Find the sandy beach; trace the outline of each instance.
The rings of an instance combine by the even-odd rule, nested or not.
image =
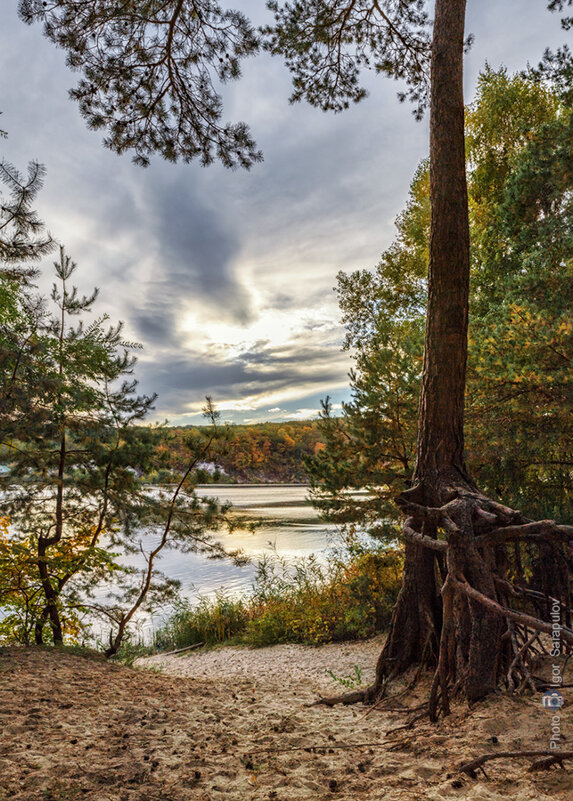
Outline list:
[[[0,651],[1,733],[0,799],[20,801],[248,801],[320,801],[324,799],[404,801],[454,799],[537,801],[571,798],[573,791],[573,762],[566,763],[567,769],[529,772],[530,759],[492,761],[474,778],[458,772],[460,764],[484,753],[549,748],[552,713],[544,709],[539,697],[496,695],[469,711],[463,702],[455,703],[452,715],[432,725],[425,719],[406,729],[407,710],[426,700],[429,678],[379,708],[312,706],[318,697],[345,689],[329,673],[341,678],[359,675],[364,685],[371,680],[382,640],[312,647],[285,645],[257,650],[237,647],[139,659],[134,669],[83,657],[34,648],[8,648]],[[562,750],[571,748],[571,714],[568,703],[561,711]],[[395,685],[391,691],[397,693],[405,686]]]

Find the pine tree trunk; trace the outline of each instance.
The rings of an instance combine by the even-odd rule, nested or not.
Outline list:
[[[36,626],[35,631],[35,636],[36,644],[42,644],[43,638],[43,630],[45,623],[49,617],[54,643],[56,645],[63,645],[63,631],[57,603],[58,601],[58,594],[52,585],[46,563],[46,554],[47,548],[45,539],[41,536],[38,541],[38,559],[37,563],[42,586],[46,600],[46,605],[41,617]]]
[[[400,500],[426,507],[441,507],[462,491],[477,492],[464,466],[464,401],[466,374],[470,252],[464,133],[463,60],[465,0],[436,0],[431,64],[430,169],[431,226],[427,316],[416,463],[412,490],[407,491]],[[403,584],[394,610],[388,639],[378,663],[376,681],[370,695],[378,695],[388,678],[414,665],[437,661],[442,625],[442,606],[437,587],[436,553],[414,543],[407,543]],[[458,598],[448,586],[448,648],[455,646],[455,665],[448,665],[449,674],[465,675],[464,687],[471,702],[495,689],[502,623],[479,603]],[[461,523],[451,562],[484,595],[496,599],[492,566],[483,563],[473,543],[471,515]],[[426,521],[422,533],[435,539],[436,526]],[[442,653],[441,670],[446,671],[446,656]]]
[[[463,51],[466,0],[436,0],[431,60],[430,137],[430,185],[431,219],[427,317],[422,384],[419,408],[417,456],[413,485],[396,499],[406,518],[403,529],[406,546],[403,584],[395,606],[388,637],[377,666],[375,683],[368,690],[321,700],[326,704],[373,701],[385,693],[387,680],[413,666],[419,667],[433,659],[436,668],[429,698],[429,719],[450,711],[450,692],[461,690],[471,704],[496,689],[502,676],[510,686],[536,686],[524,657],[538,633],[554,631],[546,616],[550,605],[570,620],[570,578],[566,566],[558,578],[554,565],[565,564],[565,549],[573,539],[573,527],[549,521],[533,521],[478,492],[464,464],[464,402],[466,374],[470,256],[464,136]],[[508,569],[507,546],[513,542],[535,544],[540,553],[538,563],[542,580],[530,587],[523,579],[516,583]],[[547,605],[545,619],[509,607],[511,595],[523,599],[533,596]],[[573,629],[561,626],[561,634],[573,648]]]
[[[448,489],[463,481],[469,483],[464,464],[463,421],[467,343],[469,281],[469,231],[464,142],[463,57],[465,0],[436,0],[431,71],[430,140],[430,177],[431,221],[427,316],[422,387],[419,408],[417,459],[414,477],[414,489],[406,493],[414,502],[427,506],[441,506],[447,499]],[[436,660],[441,624],[440,604],[434,552],[413,543],[406,546],[403,584],[394,610],[388,639],[377,666],[376,693],[385,679],[415,664]],[[425,534],[435,537],[435,532],[426,529]]]
[[[434,552],[412,543],[406,543],[405,560],[402,586],[394,608],[388,637],[376,667],[376,679],[371,692],[371,696],[376,696],[387,681],[415,664],[431,665],[435,660],[440,636],[441,622],[441,612],[439,594],[436,582]]]
[[[465,0],[436,0],[431,65],[430,130],[430,187],[431,217],[428,295],[422,388],[420,400],[417,457],[414,482],[424,486],[426,503],[439,500],[445,483],[451,480],[455,484],[467,478],[464,462],[464,441],[463,426],[467,349],[469,278],[469,229],[464,134],[463,55]]]

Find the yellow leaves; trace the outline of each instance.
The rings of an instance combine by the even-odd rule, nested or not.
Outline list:
[[[81,622],[74,614],[67,616],[62,616],[62,623],[65,630],[66,636],[68,643],[76,645],[80,643],[84,631]]]
[[[54,553],[57,557],[65,559],[76,559],[84,555],[87,550],[91,547],[92,540],[97,530],[97,526],[90,526],[84,529],[78,529],[64,538],[55,546]],[[99,536],[103,536],[105,532],[101,531]]]
[[[40,557],[37,536],[16,536],[10,533],[10,519],[0,516],[0,604],[9,611],[0,622],[0,638],[12,642],[28,642],[34,621],[41,617],[46,603],[46,599],[39,568],[40,561],[48,567],[51,586],[57,586],[57,582],[72,570],[85,566],[90,569],[99,564],[108,566],[109,554],[90,546],[97,527],[90,525],[64,536],[60,542],[51,546],[45,556]],[[65,638],[69,642],[78,642],[81,638],[83,627],[76,609],[67,608],[63,599],[59,597],[58,601]]]

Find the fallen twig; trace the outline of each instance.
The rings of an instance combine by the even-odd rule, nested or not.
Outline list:
[[[203,641],[189,646],[160,654],[162,656],[167,656],[174,655],[199,648],[205,645]]]
[[[412,728],[415,723],[424,718],[428,716],[428,709],[423,709],[425,710],[416,715],[409,720],[406,724],[396,727],[385,732],[385,736],[395,733],[399,731],[406,730]],[[424,706],[428,706],[425,703]]]
[[[506,758],[546,757],[542,760],[538,760],[531,766],[530,770],[546,769],[554,764],[558,764],[562,765],[563,760],[568,759],[573,759],[573,751],[562,751],[558,752],[546,750],[532,750],[530,751],[516,751],[500,752],[493,754],[486,754],[481,756],[470,762],[465,763],[460,766],[459,770],[471,776],[476,770],[480,769],[485,773],[483,766],[486,762],[497,759]]]

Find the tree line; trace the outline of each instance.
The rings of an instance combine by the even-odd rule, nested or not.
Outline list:
[[[204,483],[212,481],[246,483],[308,483],[306,461],[324,447],[317,420],[304,421],[270,422],[247,425],[227,425],[222,428],[224,435],[219,437],[215,446],[210,449],[209,460],[199,464],[196,472],[197,480]],[[170,426],[159,430],[156,451],[158,469],[144,475],[147,481],[160,483],[171,480],[174,472],[181,470],[186,458],[186,443],[190,437],[200,438],[205,430],[201,427],[188,426],[184,427]]]

